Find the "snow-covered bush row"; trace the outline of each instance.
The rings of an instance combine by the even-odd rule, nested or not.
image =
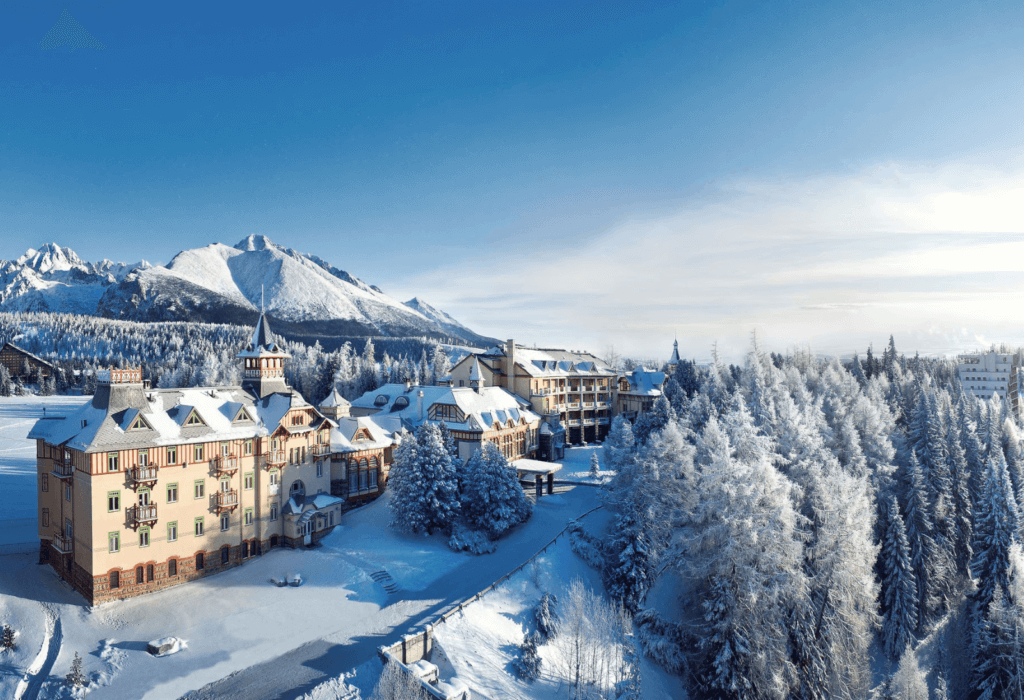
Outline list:
[[[882,355],[844,364],[799,351],[786,356],[762,353],[755,341],[743,367],[701,366],[685,361],[668,368],[664,396],[634,425],[616,418],[606,443],[604,467],[617,473],[603,493],[612,515],[603,543],[576,533],[573,547],[596,566],[603,557],[606,588],[627,609],[635,612],[644,651],[668,668],[686,673],[693,698],[864,698],[872,692],[872,670],[892,663],[898,670],[887,686],[919,692],[918,675],[949,678],[948,697],[964,698],[982,688],[990,697],[1010,697],[1024,674],[1024,590],[1016,580],[1022,521],[1017,503],[1024,485],[1024,448],[1015,409],[995,396],[986,403],[963,391],[954,361],[900,356],[892,339]],[[951,650],[969,648],[969,662],[948,651],[933,656],[946,665],[970,663],[970,672],[950,674],[948,667],[915,670],[917,662],[906,653],[937,624],[962,610],[969,619],[948,629],[966,630],[967,640],[945,635]],[[675,604],[643,607],[647,592],[662,571],[685,587]],[[689,642],[674,621],[685,621]],[[889,657],[872,661],[872,648]]]

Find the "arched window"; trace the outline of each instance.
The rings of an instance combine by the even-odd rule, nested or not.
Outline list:
[[[290,495],[293,496],[300,495],[304,495],[305,493],[304,483],[300,480],[297,480],[291,483],[290,490]]]
[[[359,462],[359,468],[362,469],[366,469],[368,466],[368,462],[366,458],[361,458]]]
[[[368,464],[370,469],[376,469],[378,466],[378,462],[377,457],[373,456],[369,458],[369,460]]]

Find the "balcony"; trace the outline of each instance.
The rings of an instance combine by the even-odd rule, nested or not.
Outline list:
[[[232,489],[227,491],[216,491],[214,497],[214,506],[218,512],[235,509],[239,504],[238,494],[236,490]]]
[[[55,532],[52,538],[52,545],[59,553],[64,554],[72,553],[73,545],[73,539],[71,538]]]
[[[553,391],[550,389],[540,388],[542,389],[536,389],[531,392],[531,396],[538,397],[542,397],[550,395]]]
[[[132,506],[127,509],[127,514],[129,525],[134,528],[144,525],[155,523],[157,520],[157,508],[156,504],[149,504],[145,505],[138,505]]]
[[[267,467],[274,466],[282,466],[286,464],[286,456],[284,450],[277,450],[266,453]]]
[[[238,458],[234,456],[219,455],[212,460],[214,470],[218,475],[223,474],[232,474],[238,470]]]
[[[601,425],[605,425],[609,424],[610,420],[610,419],[606,417],[596,418],[597,424]]]
[[[51,473],[58,478],[65,479],[73,478],[75,469],[73,465],[69,462],[59,461],[54,461]]]
[[[133,488],[137,488],[140,486],[149,486],[156,482],[158,478],[158,471],[156,467],[150,466],[134,466],[129,471],[129,478]]]
[[[312,447],[312,453],[314,457],[323,457],[329,455],[331,452],[331,446],[328,444],[317,444]]]
[[[580,406],[580,404],[577,400],[577,402],[568,402],[565,407],[569,410],[579,410]]]
[[[595,425],[595,419],[583,419],[582,424],[582,425],[587,426],[591,426]]]
[[[582,404],[583,408],[587,409],[591,409],[595,407],[595,402],[591,401],[587,402],[583,402]]]
[[[607,408],[608,406],[608,402],[606,401],[597,401],[596,403],[596,407],[601,408]]]
[[[579,426],[581,423],[579,419],[569,419],[566,421],[569,426]]]

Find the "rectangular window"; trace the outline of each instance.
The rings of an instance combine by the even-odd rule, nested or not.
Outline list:
[[[353,492],[358,492],[358,471],[353,468],[349,468],[349,490]]]
[[[205,497],[205,480],[196,480],[194,484],[194,499],[201,499]]]
[[[43,527],[48,527],[50,523],[49,520],[49,508],[42,508],[42,521]]]
[[[119,552],[119,544],[120,536],[118,532],[112,532],[108,534],[108,547],[110,553],[115,553]]]
[[[199,462],[203,461],[204,447],[203,445],[194,445],[194,461]]]
[[[172,576],[172,577],[177,575],[177,559],[170,559],[168,562],[168,576]]]
[[[177,463],[177,446],[173,446],[167,448],[166,456],[168,465],[173,465]]]
[[[150,529],[145,527],[140,529],[139,533],[140,543],[140,547],[148,547],[150,543]]]
[[[108,472],[114,472],[118,470],[118,453],[114,452],[112,453],[108,453]]]
[[[177,540],[177,522],[173,521],[168,523],[167,538],[169,542],[173,542]]]
[[[139,466],[149,466],[149,453],[148,449],[140,449],[138,455],[138,462]]]
[[[230,527],[230,516],[226,514],[223,514],[220,519],[220,527],[221,531],[227,531]]]
[[[244,455],[248,456],[253,454],[253,440],[249,439],[244,442]]]
[[[41,488],[42,492],[48,492],[48,475],[49,474],[45,473],[41,475]]]
[[[194,527],[195,535],[198,536],[202,536],[204,533],[204,519],[202,516],[195,519]]]
[[[377,469],[372,469],[368,471],[369,481],[369,487],[372,489],[377,487]]]
[[[178,483],[172,483],[167,485],[167,495],[166,499],[167,503],[176,503],[178,500]]]
[[[278,508],[277,504],[271,505],[270,514],[270,520],[275,522],[278,518]]]
[[[136,569],[136,584],[140,584],[144,583],[144,570],[142,566],[138,566]]]
[[[204,570],[204,553],[200,553],[196,555],[196,559],[195,570]]]
[[[245,525],[252,525],[254,521],[254,515],[253,508],[245,508],[244,519]]]
[[[147,565],[146,576],[147,574],[147,582],[152,582],[154,579],[154,565],[150,564],[151,565]]]
[[[269,475],[269,482],[271,486],[277,485],[279,482],[279,471],[275,469],[275,470],[271,471]]]
[[[66,518],[65,523],[65,537],[69,539],[73,539],[73,524],[71,520]]]
[[[109,576],[109,589],[119,589],[119,571],[112,571]]]
[[[322,462],[318,462],[316,466],[316,476],[319,478],[323,476],[323,464]]]
[[[244,475],[244,490],[252,490],[254,487],[254,472],[249,472]]]
[[[224,457],[229,455],[229,443],[227,442],[222,442],[220,445],[221,449],[221,453]]]
[[[70,483],[65,484],[65,500],[69,502],[72,500],[72,488]]]
[[[366,490],[368,487],[368,470],[364,470],[360,472],[360,476],[359,480],[360,490]]]
[[[120,491],[112,491],[108,493],[108,512],[118,512],[120,509]]]
[[[329,513],[328,524],[329,526],[333,527],[334,523],[334,511],[330,511]]]

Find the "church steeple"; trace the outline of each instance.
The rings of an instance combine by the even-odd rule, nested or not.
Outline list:
[[[680,363],[680,358],[678,350],[678,340],[676,339],[673,344],[673,349],[672,354],[668,363],[670,365],[676,365]]]
[[[291,357],[273,339],[265,315],[261,309],[261,314],[253,331],[249,344],[236,356],[243,360],[243,379],[242,386],[257,397],[262,398],[273,393],[290,391],[284,379],[284,361]]]

